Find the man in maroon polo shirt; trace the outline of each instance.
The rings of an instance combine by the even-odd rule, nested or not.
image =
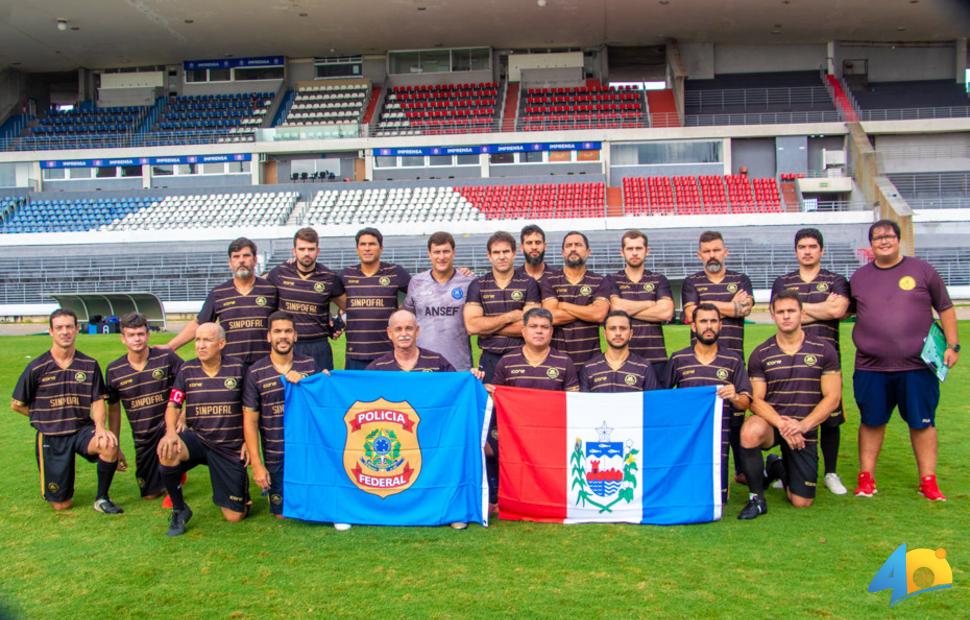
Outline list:
[[[923,342],[933,321],[933,309],[938,313],[947,344],[943,362],[951,368],[958,362],[959,348],[956,313],[941,277],[929,263],[913,257],[903,257],[900,253],[900,228],[891,220],[879,220],[870,227],[868,235],[875,260],[857,270],[850,279],[850,288],[857,319],[853,332],[853,340],[857,349],[853,381],[855,397],[861,414],[859,433],[860,469],[855,496],[871,497],[876,491],[874,472],[888,422],[895,406],[908,424],[920,480],[919,492],[931,501],[946,501],[935,480],[938,449],[935,413],[939,400],[940,389],[938,379],[920,358]]]

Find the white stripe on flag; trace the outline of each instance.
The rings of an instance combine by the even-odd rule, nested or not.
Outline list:
[[[567,514],[566,523],[598,521],[638,523],[642,521],[643,414],[644,398],[641,392],[611,394],[567,393],[566,398],[567,425],[565,455],[567,465],[566,488]],[[620,498],[631,485],[618,476],[623,475],[625,460],[632,448],[638,451],[634,458],[638,467],[635,473],[636,482],[631,498]]]
[[[723,402],[721,397],[717,396],[714,401],[713,418],[713,439],[712,443],[713,465],[713,504],[714,508],[713,515],[713,520],[718,520],[722,517],[721,468],[721,458],[722,454],[721,449],[723,416],[722,414]]]
[[[490,422],[493,409],[493,401],[490,393],[486,400],[484,416],[484,423],[481,436],[481,452],[482,484],[482,513],[483,517],[482,524],[484,527],[488,527],[489,513],[489,488],[486,461],[484,451],[484,447],[487,440],[490,429]]]

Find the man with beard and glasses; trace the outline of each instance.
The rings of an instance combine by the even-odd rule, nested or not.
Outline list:
[[[492,268],[490,272],[477,278],[469,284],[467,300],[463,308],[465,328],[469,335],[477,335],[481,353],[479,368],[484,372],[484,382],[490,383],[494,374],[495,367],[503,355],[522,346],[522,318],[525,311],[540,304],[539,284],[527,274],[514,268],[516,243],[512,235],[502,230],[493,234],[487,241],[487,256]]]
[[[244,420],[243,430],[254,481],[269,498],[270,513],[281,518],[283,505],[284,419],[284,387],[280,377],[291,383],[298,383],[305,377],[317,372],[315,361],[312,357],[295,353],[295,346],[298,340],[295,317],[283,311],[278,311],[270,315],[267,338],[271,348],[270,354],[259,360],[249,368],[244,379],[242,397]]]
[[[524,262],[521,272],[539,282],[553,270],[545,264],[546,238],[543,229],[533,223],[522,228],[520,235],[520,241]]]
[[[721,316],[717,307],[709,303],[701,303],[695,306],[691,323],[695,344],[673,353],[668,364],[665,385],[669,388],[684,388],[717,385],[717,395],[723,400],[721,431],[721,476],[722,504],[727,502],[729,496],[728,473],[728,454],[730,442],[730,430],[743,424],[745,412],[750,405],[752,390],[743,361],[735,352],[719,347],[719,337],[722,326]]]
[[[631,352],[630,345],[633,333],[632,321],[629,315],[622,311],[615,310],[608,313],[604,323],[604,330],[608,347],[604,353],[599,353],[585,363],[579,374],[581,391],[610,393],[654,390],[662,387],[652,365],[645,359]]]
[[[466,370],[472,367],[472,359],[470,340],[464,324],[463,311],[469,286],[475,277],[458,271],[454,265],[455,239],[449,232],[437,231],[430,236],[427,243],[431,268],[415,275],[409,283],[407,295],[403,303],[404,308],[414,313],[421,329],[417,344],[426,349],[432,350],[445,357],[456,370]]]
[[[608,278],[587,270],[586,263],[591,253],[587,237],[581,232],[571,231],[564,237],[562,245],[563,269],[547,274],[540,282],[543,307],[552,314],[555,331],[553,337],[553,348],[568,355],[574,362],[577,374],[582,364],[600,352],[599,327],[609,311],[610,284]]]
[[[713,304],[718,310],[723,320],[719,337],[719,346],[723,349],[735,352],[740,359],[744,360],[744,320],[751,312],[754,303],[752,283],[747,275],[726,269],[725,264],[728,253],[721,234],[715,231],[706,231],[700,235],[697,256],[705,269],[686,277],[682,290],[682,303],[685,323],[689,323],[693,315],[693,310],[699,303],[706,302]],[[736,481],[742,484],[746,482],[740,468],[738,455],[740,436],[740,425],[731,427],[730,441],[735,460]],[[691,343],[696,341],[696,330],[691,330]]]
[[[346,298],[343,285],[336,273],[317,261],[320,249],[318,233],[312,228],[307,227],[297,231],[293,238],[292,259],[277,266],[265,277],[278,288],[280,309],[292,315],[299,338],[295,345],[295,353],[312,357],[318,369],[333,370],[333,357],[329,339],[339,337],[340,330],[332,325],[330,310],[331,301],[345,311]]]
[[[278,295],[276,286],[269,281],[256,275],[257,250],[254,242],[241,236],[229,244],[228,252],[232,279],[213,288],[196,318],[188,323],[178,335],[161,347],[177,350],[194,338],[198,327],[201,323],[216,322],[222,327],[226,335],[225,355],[240,359],[247,367],[269,352],[269,345],[266,339],[267,317],[278,308]]]
[[[804,312],[802,328],[809,338],[829,342],[839,356],[839,320],[845,316],[849,306],[849,286],[845,277],[820,267],[820,263],[824,253],[824,243],[821,231],[813,228],[805,228],[796,232],[794,243],[798,269],[777,278],[772,285],[772,298],[783,290],[793,290],[801,297]],[[824,484],[835,495],[845,495],[847,491],[837,472],[837,463],[840,441],[840,426],[845,420],[841,403],[821,425],[819,441],[824,464]]]
[[[661,325],[671,320],[674,314],[674,304],[669,283],[665,276],[645,269],[644,262],[649,253],[647,236],[639,230],[627,230],[621,238],[621,252],[626,267],[612,276],[611,310],[623,311],[631,317],[633,332],[629,347],[632,352],[650,362],[659,378],[665,377],[667,357],[663,332]]]
[[[841,395],[841,375],[837,353],[829,342],[812,339],[801,328],[803,310],[800,296],[794,291],[783,290],[771,301],[770,310],[778,332],[755,348],[749,359],[748,372],[752,387],[751,415],[745,420],[741,434],[741,461],[748,480],[749,501],[737,518],[744,520],[754,519],[767,512],[764,487],[777,478],[782,480],[789,501],[796,508],[810,507],[814,501],[818,470],[817,428],[837,406]],[[781,447],[782,458],[773,454],[768,456],[767,464],[762,459],[762,452],[777,445]]]
[[[399,307],[399,294],[406,294],[411,277],[408,271],[401,266],[380,261],[383,250],[383,234],[375,228],[363,228],[354,236],[360,264],[344,268],[339,275],[346,294],[346,351],[345,370],[363,370],[376,359],[392,351],[393,347],[387,336],[387,326],[389,318]]]

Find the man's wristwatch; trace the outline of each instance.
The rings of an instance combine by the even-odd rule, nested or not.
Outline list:
[[[948,349],[952,349],[955,353],[959,353],[961,349],[961,347],[959,343],[955,343],[947,346]]]

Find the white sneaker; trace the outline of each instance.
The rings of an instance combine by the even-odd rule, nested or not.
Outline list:
[[[776,480],[772,482],[771,487],[774,489],[784,489],[784,483],[780,480]]]
[[[450,524],[450,528],[457,530],[463,530],[467,528],[467,523],[465,522],[454,522]]]
[[[824,477],[824,484],[834,495],[843,495],[847,494],[847,490],[837,473],[827,473]]]
[[[347,523],[334,523],[333,525],[335,530],[340,531],[347,531],[351,529],[351,524]]]

